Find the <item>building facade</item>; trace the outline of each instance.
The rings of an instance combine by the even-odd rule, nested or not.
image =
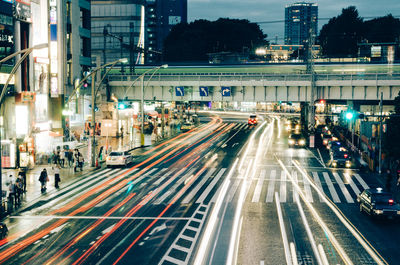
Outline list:
[[[118,0],[114,1],[106,0],[96,0],[91,2],[92,8],[91,12],[92,26],[91,38],[92,52],[92,63],[101,65],[123,58],[128,58],[128,66],[132,69],[135,64],[144,64],[144,55],[140,51],[145,48],[145,2],[142,0]],[[122,64],[116,67],[120,67],[121,73],[125,73],[128,69]]]
[[[187,23],[187,0],[146,0],[146,15],[147,37],[147,46],[149,51],[146,57],[147,62],[152,63],[159,62],[162,58],[163,44],[166,37],[174,26],[180,23]]]
[[[317,35],[318,25],[318,5],[315,3],[298,2],[293,4],[287,5],[285,8],[285,45],[305,45],[310,37],[311,32],[315,35]]]

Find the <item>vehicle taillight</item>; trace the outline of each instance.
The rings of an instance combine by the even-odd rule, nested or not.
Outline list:
[[[348,158],[348,154],[344,154],[344,158]]]
[[[388,203],[389,201],[389,205],[393,205],[394,204],[394,200],[393,199],[389,199]]]

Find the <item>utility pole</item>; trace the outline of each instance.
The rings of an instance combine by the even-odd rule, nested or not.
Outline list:
[[[91,163],[92,167],[95,167],[96,165],[96,153],[95,146],[96,148],[95,141],[95,136],[96,128],[95,130],[96,125],[95,120],[95,96],[96,98],[95,91],[95,76],[97,75],[92,75],[91,94],[92,92],[92,126],[93,130],[92,141],[92,152]]]
[[[379,174],[383,173],[382,172],[382,145],[383,127],[383,92],[381,92],[380,99],[379,108],[380,106],[380,122],[379,139]]]
[[[165,117],[165,111],[163,102],[161,102],[161,135],[163,139],[164,137]]]
[[[311,89],[309,105],[309,111],[308,115],[309,119],[308,122],[308,129],[309,131],[313,131],[315,127],[315,111],[314,104],[316,97],[317,92],[316,89],[316,84],[314,68],[313,51],[313,47],[315,40],[315,39],[313,23],[311,20],[310,26],[311,24],[309,37],[308,41],[307,60],[307,72],[310,76]]]

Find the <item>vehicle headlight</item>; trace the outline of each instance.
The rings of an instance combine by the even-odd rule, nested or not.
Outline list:
[[[374,210],[375,214],[383,214],[383,210]]]
[[[299,143],[301,145],[305,145],[305,140],[300,140]]]
[[[328,140],[323,140],[323,144],[325,144],[325,146],[328,142]]]
[[[400,215],[400,211],[397,211],[397,214]]]
[[[350,161],[346,161],[346,162],[345,166],[348,167],[352,166],[351,165]]]
[[[294,144],[295,142],[295,141],[291,139],[288,141],[290,145]]]
[[[337,166],[337,162],[333,162],[332,164],[335,168]]]
[[[122,161],[126,159],[124,157],[120,157],[119,160]]]

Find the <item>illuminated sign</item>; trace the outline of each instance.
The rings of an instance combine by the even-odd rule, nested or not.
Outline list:
[[[17,136],[26,136],[24,135],[28,134],[28,115],[29,117],[28,106],[26,105],[19,105],[15,106],[15,113],[17,118],[18,116],[18,119],[16,119],[16,132]]]
[[[5,84],[8,78],[9,78],[9,74],[7,73],[0,73],[0,84]],[[14,84],[14,75],[13,75],[9,83],[10,84]]]
[[[169,16],[169,25],[175,25],[181,23],[181,17],[179,16]]]
[[[28,92],[24,91],[22,92],[21,93],[21,101],[24,102],[34,102],[35,100],[36,93],[34,92]]]
[[[17,19],[24,20],[30,20],[31,16],[31,6],[30,0],[15,0],[14,5],[14,15]]]
[[[371,49],[371,57],[381,57],[381,46],[372,46]]]

